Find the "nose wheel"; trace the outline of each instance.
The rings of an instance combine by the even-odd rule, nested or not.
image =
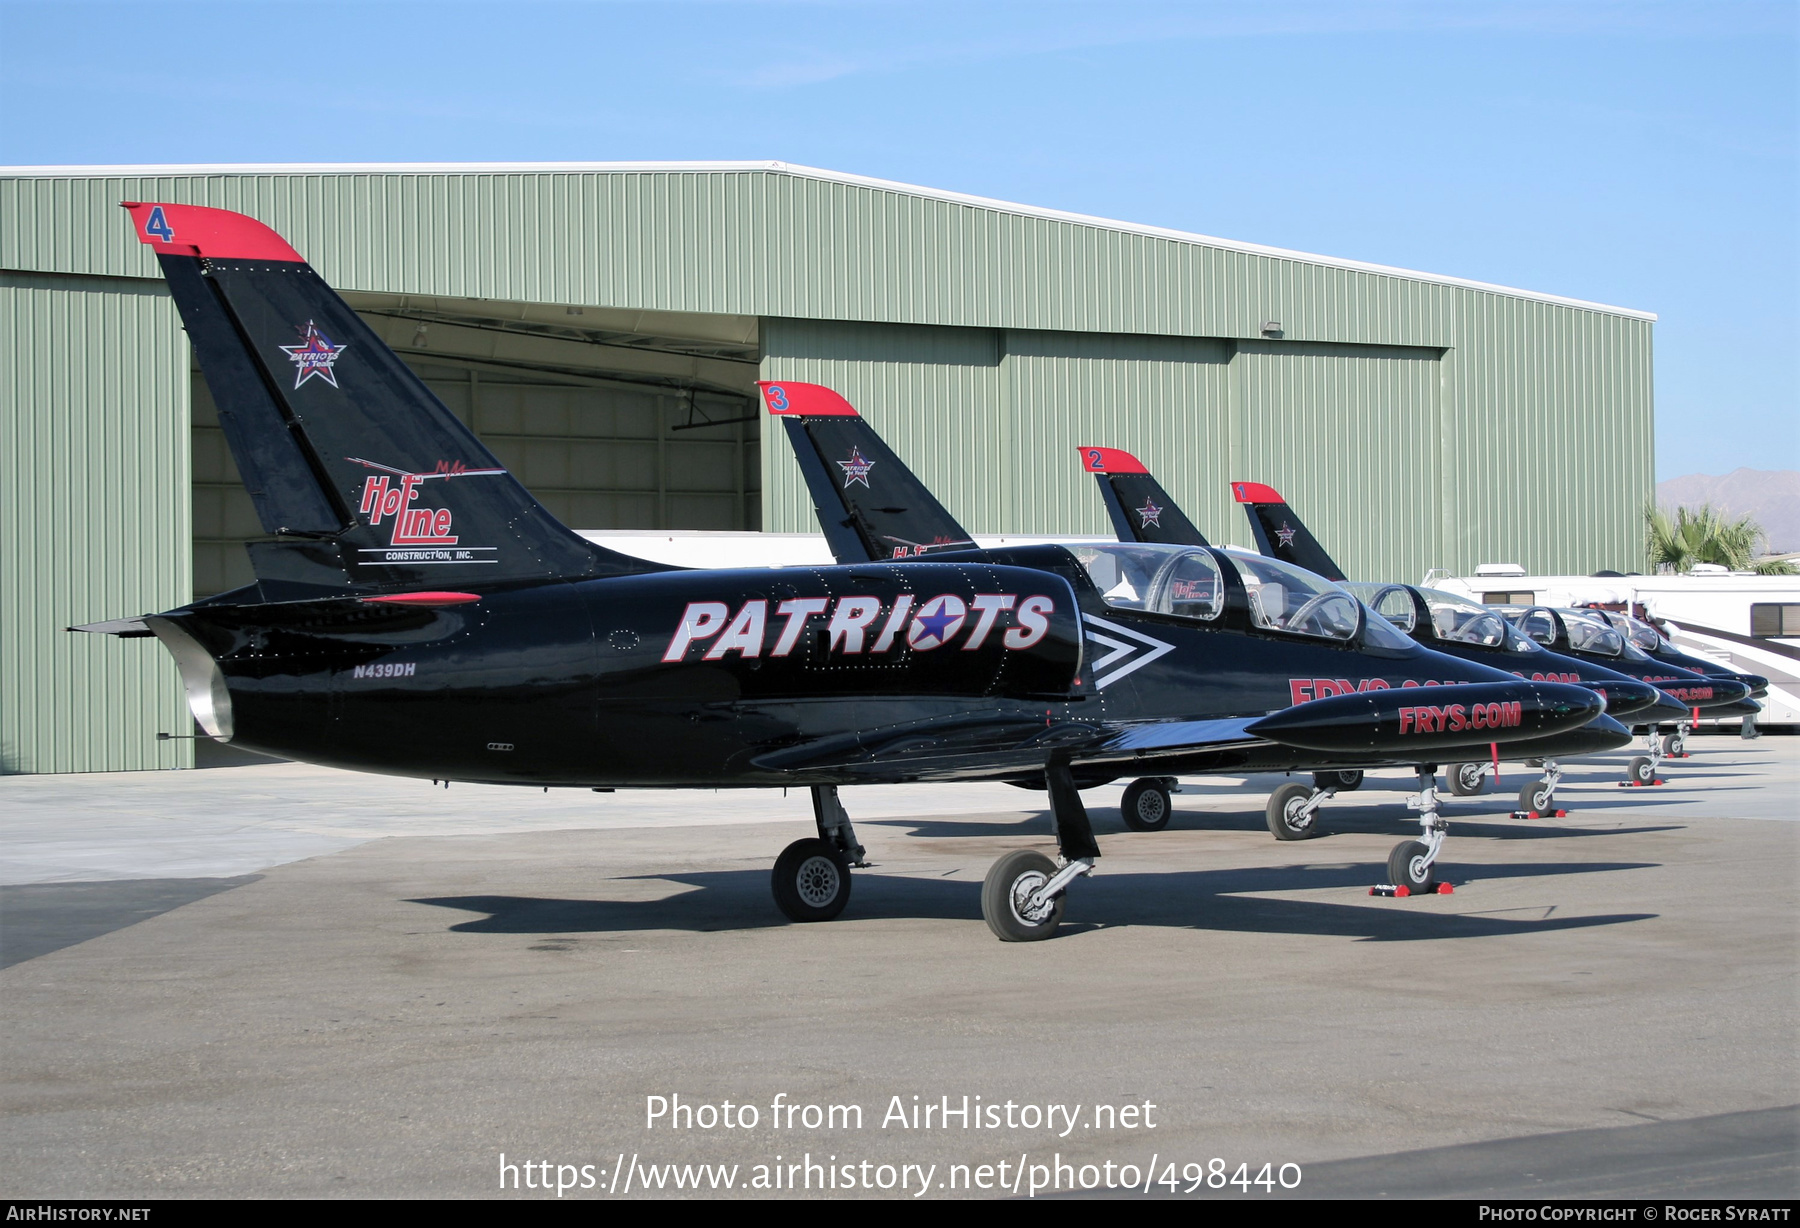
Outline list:
[[[1066,891],[1075,879],[1092,873],[1100,854],[1067,761],[1053,757],[1044,772],[1060,854],[1057,862],[1033,850],[1016,850],[998,859],[984,880],[981,898],[983,917],[995,936],[1006,942],[1039,941],[1054,935],[1063,915]]]
[[[1464,762],[1451,765],[1446,774],[1450,789],[1454,796],[1475,796],[1485,791],[1488,765],[1480,762]]]
[[[1449,886],[1436,881],[1434,867],[1448,831],[1448,824],[1438,813],[1435,768],[1422,766],[1419,770],[1420,793],[1407,801],[1408,808],[1420,811],[1421,839],[1401,842],[1391,850],[1387,863],[1388,883],[1372,889],[1373,894],[1404,896],[1449,892]]]
[[[1298,783],[1289,783],[1276,789],[1266,805],[1265,814],[1267,825],[1277,840],[1286,841],[1307,839],[1319,834],[1317,830],[1318,811],[1325,801],[1335,795],[1336,787],[1314,788]]]

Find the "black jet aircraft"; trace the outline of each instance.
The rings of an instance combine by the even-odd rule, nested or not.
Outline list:
[[[1559,655],[1656,685],[1676,702],[1634,714],[1645,730],[1649,754],[1633,758],[1627,766],[1627,783],[1637,785],[1657,783],[1656,775],[1666,744],[1659,733],[1660,722],[1683,721],[1693,712],[1706,708],[1724,715],[1751,693],[1750,683],[1735,676],[1715,678],[1665,661],[1657,661],[1634,648],[1592,611],[1556,611],[1541,607],[1494,607],[1490,606],[1527,637]],[[1327,573],[1341,575],[1340,570],[1277,491],[1258,482],[1233,482],[1233,496],[1244,506],[1260,551],[1273,557],[1326,569]]]
[[[1611,717],[1666,718],[1686,711],[1653,685],[1591,663],[1551,653],[1509,626],[1494,612],[1447,593],[1412,586],[1352,583],[1273,489],[1256,483],[1238,482],[1231,485],[1236,498],[1252,510],[1252,529],[1263,555],[1335,580],[1423,647],[1533,680],[1578,683],[1604,695]],[[1134,455],[1119,449],[1089,446],[1076,449],[1084,470],[1094,475],[1116,533],[1124,540],[1203,544],[1204,539],[1160,483]],[[1279,837],[1285,828],[1310,829],[1319,807],[1337,791],[1361,783],[1334,773],[1318,773],[1311,791],[1299,785],[1285,786],[1270,802],[1270,825]],[[1518,813],[1531,818],[1551,814],[1561,777],[1560,758],[1578,751],[1535,748],[1536,754],[1509,753],[1503,757],[1542,760],[1543,776],[1521,788]],[[1451,763],[1447,775],[1452,792],[1463,797],[1480,791],[1485,772],[1502,758],[1496,745],[1485,759]],[[1295,690],[1298,703],[1333,685],[1324,679]],[[1260,519],[1254,509],[1279,509]]]
[[[185,204],[127,203],[138,239],[155,251],[268,541],[249,546],[254,583],[179,608],[79,629],[158,638],[176,661],[194,717],[208,736],[290,759],[423,779],[572,787],[810,787],[818,834],[782,851],[771,886],[789,918],[825,921],[842,911],[863,852],[836,789],[861,782],[1042,778],[1049,792],[1063,865],[1027,849],[1002,858],[983,885],[983,912],[1002,939],[1043,939],[1056,929],[1069,885],[1100,853],[1074,787],[1077,776],[1137,765],[1174,772],[1219,763],[1274,766],[1330,755],[1544,737],[1607,722],[1599,696],[1583,688],[1494,676],[1420,651],[1337,593],[1309,602],[1285,637],[1252,631],[1235,569],[1203,552],[1178,561],[1169,585],[1149,590],[1168,610],[1115,611],[1074,556],[1056,548],[889,560],[886,548],[845,566],[685,571],[625,556],[590,542],[558,523],[280,236],[246,215]],[[1293,671],[1361,678],[1367,690],[1288,709],[1285,676]],[[884,450],[825,457],[846,484],[885,495]],[[1211,626],[1241,628],[1223,654]],[[1464,682],[1455,688],[1412,689],[1417,681]]]
[[[1708,710],[1710,716],[1717,718],[1736,716],[1751,720],[1764,709],[1761,700],[1767,696],[1769,680],[1766,676],[1751,674],[1679,649],[1655,625],[1624,612],[1588,607],[1601,616],[1633,646],[1655,660],[1707,676],[1740,681],[1750,688],[1749,696],[1735,704],[1716,706]],[[1677,757],[1684,756],[1689,723],[1684,721],[1664,740],[1663,753]]]
[[[921,557],[1043,569],[1066,578],[1080,603],[1092,719],[1110,719],[1112,714],[1190,724],[1219,743],[1162,759],[1158,767],[1173,774],[1347,768],[1417,762],[1405,739],[1319,745],[1299,753],[1283,734],[1262,745],[1233,744],[1239,724],[1266,738],[1276,729],[1309,725],[1341,706],[1367,703],[1371,714],[1397,701],[1402,713],[1422,695],[1461,699],[1462,686],[1569,685],[1552,679],[1528,683],[1482,665],[1424,650],[1334,584],[1281,563],[1199,547],[1158,544],[1053,545],[983,550],[843,398],[815,384],[769,383],[762,386],[771,413],[782,419],[832,551],[839,564]],[[1517,740],[1486,716],[1437,743],[1477,754],[1494,743],[1539,754],[1564,746],[1587,750],[1623,744],[1630,734],[1609,717],[1564,733]],[[1435,784],[1428,773],[1411,805],[1420,811],[1425,840],[1401,842],[1388,861],[1392,881],[1411,892],[1429,889],[1445,826],[1437,810]],[[1168,793],[1161,777],[1141,777],[1128,791],[1123,813],[1141,829],[1167,822]],[[1072,788],[1050,800],[1060,828],[1066,810],[1086,829],[1075,790],[1126,775],[1135,766],[1121,759],[1091,766],[1071,778]],[[1135,811],[1152,790],[1160,790],[1160,806],[1149,824]]]

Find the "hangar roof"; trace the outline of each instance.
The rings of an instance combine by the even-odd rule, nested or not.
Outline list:
[[[1395,344],[1450,345],[1459,304],[1441,298],[1445,289],[1651,322],[1652,313],[1469,280],[1053,210],[775,161],[621,162],[147,165],[0,167],[0,210],[15,220],[0,227],[0,265],[37,271],[149,274],[141,250],[101,237],[72,245],[45,232],[69,226],[45,210],[92,210],[105,183],[148,200],[157,195],[255,212],[297,243],[322,270],[346,287],[684,310],[963,325],[1253,337],[1275,319],[1288,339]],[[617,229],[620,222],[652,223],[632,254],[598,243],[577,244],[570,259],[606,266],[599,276],[549,276],[528,292],[502,271],[470,277],[468,265],[492,265],[493,251],[521,250],[506,225],[529,227],[534,257],[546,226]],[[435,210],[448,224],[420,226],[438,250],[422,252],[414,236],[377,236],[331,239],[319,215],[341,215],[347,206],[396,220],[399,209]],[[549,180],[609,183],[571,191],[550,187]],[[655,188],[620,190],[623,180],[655,181]],[[693,287],[736,281],[735,293]],[[646,267],[613,275],[635,255]],[[344,188],[345,181],[372,181],[383,187]],[[698,293],[678,292],[669,283],[686,280]]]

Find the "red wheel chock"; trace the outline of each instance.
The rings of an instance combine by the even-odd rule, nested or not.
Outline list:
[[[1640,782],[1629,780],[1616,782],[1617,787],[1624,787],[1629,788],[1662,786],[1667,782],[1660,779],[1654,779],[1648,782]]]
[[[1369,895],[1391,898],[1405,898],[1417,894],[1426,894],[1449,895],[1454,893],[1453,885],[1448,883],[1436,883],[1424,892],[1416,893],[1404,885],[1383,884],[1371,887],[1369,891]]]
[[[1568,813],[1565,809],[1556,809],[1548,812],[1518,810],[1512,811],[1512,817],[1521,820],[1531,820],[1547,818],[1560,818],[1567,817]]]

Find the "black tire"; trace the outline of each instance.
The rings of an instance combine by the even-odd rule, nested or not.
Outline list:
[[[1448,785],[1451,793],[1457,796],[1474,796],[1485,792],[1487,783],[1483,769],[1485,765],[1475,762],[1465,762],[1450,765],[1447,774]]]
[[[1630,760],[1627,770],[1627,779],[1638,785],[1648,785],[1655,779],[1654,772],[1654,767],[1650,759],[1645,756],[1636,756]]]
[[[849,865],[843,856],[822,839],[809,837],[790,844],[779,856],[772,872],[772,891],[778,908],[789,919],[798,922],[830,921],[842,912],[850,897],[852,878]]]
[[[1404,841],[1394,847],[1388,859],[1387,869],[1390,882],[1396,886],[1406,886],[1411,894],[1427,893],[1435,884],[1431,867],[1421,865],[1429,850],[1426,845],[1418,841]]]
[[[1338,770],[1313,773],[1314,786],[1319,789],[1334,789],[1340,792],[1353,791],[1361,787],[1364,781],[1364,772],[1360,770]]]
[[[1685,752],[1686,739],[1684,733],[1678,732],[1665,736],[1663,740],[1663,752],[1666,756],[1675,757],[1681,756]]]
[[[1553,792],[1542,780],[1527,783],[1519,792],[1519,809],[1525,812],[1545,815],[1549,813],[1553,796]]]
[[[1040,915],[1025,915],[1021,910],[1022,902],[1057,872],[1057,867],[1048,857],[1032,850],[1017,850],[1002,857],[991,867],[983,883],[981,898],[983,916],[992,932],[1002,941],[1015,942],[1044,940],[1052,936],[1060,924],[1065,901],[1060,895],[1047,906]]]
[[[1309,839],[1316,834],[1318,810],[1302,816],[1297,813],[1302,804],[1312,797],[1313,791],[1308,785],[1290,782],[1275,790],[1267,804],[1265,814],[1269,829],[1276,839],[1286,841]]]
[[[1121,803],[1121,819],[1130,830],[1141,832],[1159,831],[1167,827],[1172,816],[1172,802],[1169,790],[1161,778],[1139,778],[1126,788]]]

